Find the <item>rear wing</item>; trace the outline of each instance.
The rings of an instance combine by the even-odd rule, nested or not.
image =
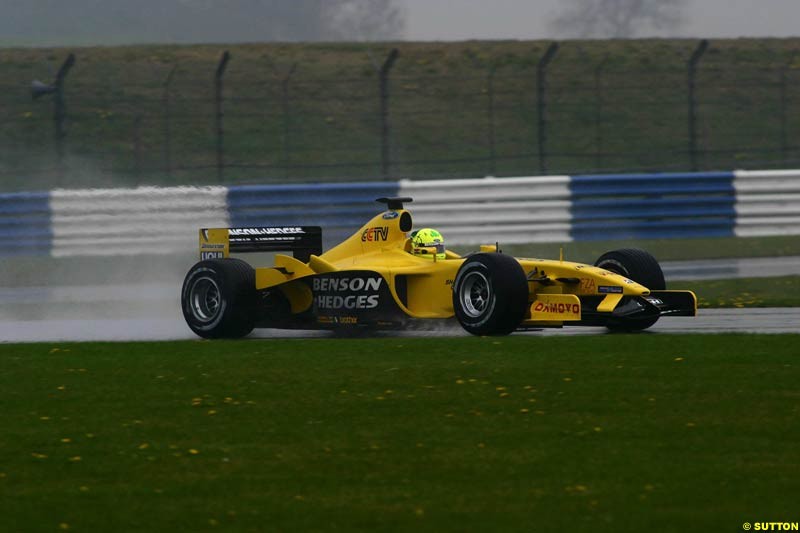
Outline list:
[[[322,229],[318,226],[287,226],[283,227],[251,227],[229,228],[204,228],[199,230],[199,251],[201,260],[208,259],[227,258],[233,253],[267,252],[278,251],[289,251],[293,252],[293,257],[303,262],[308,262],[311,254],[319,256],[322,252]]]

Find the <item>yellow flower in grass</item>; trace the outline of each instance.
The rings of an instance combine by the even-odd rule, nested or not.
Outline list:
[[[577,485],[573,485],[565,487],[565,490],[570,493],[583,493],[587,492],[588,488],[587,486],[579,484],[575,484]]]

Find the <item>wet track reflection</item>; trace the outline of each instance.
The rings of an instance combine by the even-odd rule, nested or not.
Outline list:
[[[138,340],[157,341],[198,339],[188,328],[181,317],[155,318],[102,319],[86,320],[57,319],[0,322],[0,338],[4,342],[112,341],[127,341]],[[696,318],[679,317],[662,319],[654,326],[642,334],[695,333],[800,333],[800,308],[765,308],[761,309],[718,309],[702,310]],[[325,331],[283,330],[264,329],[255,331],[247,338],[256,339],[285,338],[337,338],[336,334]],[[469,336],[455,322],[453,327],[434,331],[372,332],[362,336],[378,338],[448,336]],[[567,327],[526,331],[513,334],[529,336],[576,335],[604,335],[609,334],[605,328],[587,327]]]
[[[128,286],[0,287],[0,342],[118,341],[152,341],[197,339],[184,322],[179,309],[178,296],[180,281],[166,283],[152,283]],[[701,310],[697,318],[680,317],[664,318],[644,334],[685,333],[800,333],[800,308],[756,308],[752,309],[723,309]],[[759,275],[784,275],[800,273],[800,257],[681,262],[663,263],[664,270],[668,280],[733,278]],[[337,336],[329,331],[255,330],[249,338],[332,338]],[[373,332],[367,336],[383,337],[468,336],[453,320],[452,327],[433,331]],[[546,329],[515,333],[527,336],[608,334],[604,328],[566,327],[562,329]]]

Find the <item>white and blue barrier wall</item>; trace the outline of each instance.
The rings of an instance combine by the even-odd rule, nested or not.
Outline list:
[[[50,192],[32,193],[23,192],[0,194],[0,255],[6,256],[13,255],[38,255],[49,254],[52,249],[52,211],[50,205]]]
[[[43,192],[0,194],[0,255],[46,255],[55,256],[157,254],[194,251],[199,227],[222,227],[305,224],[322,226],[326,248],[346,237],[382,208],[373,199],[383,196],[412,196],[415,227],[434,226],[442,231],[450,244],[557,242],[593,240],[788,235],[800,235],[800,170],[651,174],[555,176],[353,183],[212,187],[142,187],[131,189],[56,190]]]

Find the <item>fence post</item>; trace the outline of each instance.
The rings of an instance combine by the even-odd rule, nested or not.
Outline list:
[[[54,136],[56,155],[56,175],[59,187],[62,184],[65,172],[64,157],[64,139],[66,136],[66,131],[65,127],[66,109],[64,95],[64,83],[67,75],[75,62],[75,58],[74,54],[70,53],[57,72],[55,80],[51,86],[35,79],[31,85],[31,94],[33,101],[45,95],[53,94],[54,108],[53,120],[54,124]]]
[[[487,84],[487,96],[488,100],[487,105],[488,137],[490,156],[490,163],[489,174],[493,176],[496,175],[496,143],[495,118],[494,80],[497,66],[493,63],[489,68]]]
[[[217,179],[219,183],[223,183],[224,155],[224,139],[223,116],[223,78],[226,67],[230,59],[229,51],[225,51],[221,57],[216,70],[215,77],[215,107],[216,129],[217,144],[216,148],[217,156]]]
[[[164,124],[164,138],[163,153],[166,175],[171,181],[172,175],[171,144],[171,112],[170,87],[175,72],[177,68],[177,64],[171,68],[162,85],[162,108]]]
[[[283,141],[284,163],[284,168],[285,178],[289,179],[289,166],[291,162],[290,125],[290,121],[289,82],[298,64],[294,62],[286,74],[281,80],[281,90],[283,119]]]
[[[604,110],[604,102],[602,88],[602,74],[610,56],[606,55],[596,67],[594,73],[595,112],[594,123],[595,121],[595,146],[596,152],[595,167],[595,171],[599,171],[603,168],[604,146],[602,131],[602,126]]]
[[[693,52],[687,64],[688,100],[688,151],[690,159],[690,166],[692,171],[697,171],[697,148],[696,107],[695,88],[697,64],[707,49],[709,44],[709,40],[703,39]]]
[[[64,95],[64,83],[67,75],[75,62],[75,56],[71,52],[59,70],[55,78],[54,109],[54,113],[55,133],[59,164],[62,165],[64,156],[63,141],[66,136],[66,132],[64,123],[66,116],[66,111]]]
[[[787,125],[786,112],[788,107],[789,101],[786,89],[786,72],[789,68],[789,64],[781,66],[780,96],[781,114],[781,162],[786,167],[786,160],[789,154],[789,129]]]
[[[389,74],[399,54],[398,48],[394,48],[390,52],[381,67],[379,73],[380,114],[381,116],[381,172],[383,179],[388,179],[391,165],[390,158],[390,141],[389,100]]]
[[[134,172],[136,177],[137,185],[141,182],[142,162],[142,141],[141,137],[143,114],[140,112],[135,115],[133,127],[134,129]]]
[[[549,64],[557,53],[559,46],[558,42],[552,42],[539,61],[537,68],[537,111],[538,131],[537,136],[538,144],[539,166],[541,173],[547,173],[547,146],[546,113],[547,106],[546,97],[546,70]]]

